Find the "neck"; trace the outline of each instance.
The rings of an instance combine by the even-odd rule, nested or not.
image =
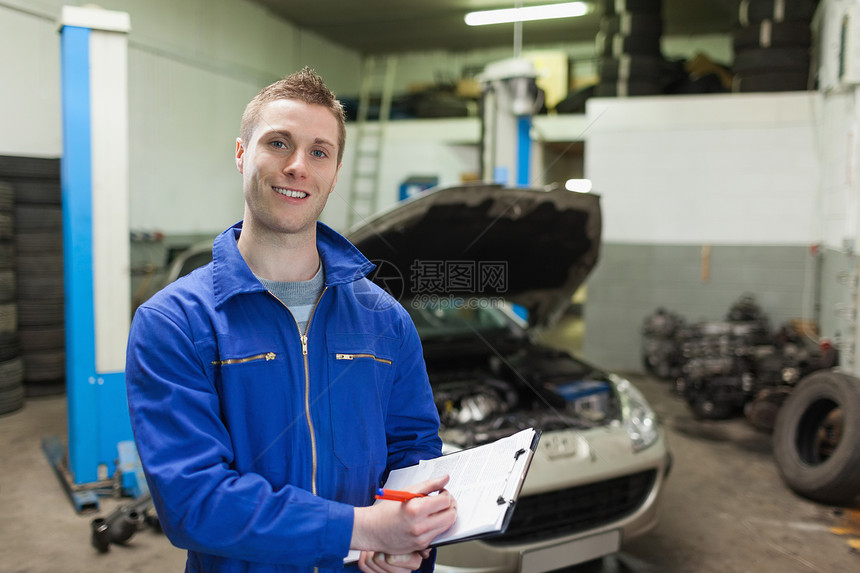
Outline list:
[[[287,282],[306,281],[312,279],[319,269],[320,259],[316,244],[315,226],[313,234],[293,235],[266,233],[260,233],[252,226],[243,226],[237,245],[239,250],[252,272],[259,277],[274,281]]]

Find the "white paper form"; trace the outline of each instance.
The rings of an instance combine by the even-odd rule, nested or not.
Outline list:
[[[536,432],[531,428],[489,444],[464,450],[434,459],[421,461],[417,465],[392,471],[385,485],[387,489],[402,489],[428,479],[449,474],[450,480],[445,489],[453,495],[457,502],[457,519],[454,525],[434,540],[433,545],[484,533],[499,531],[522,482],[532,454],[532,446]]]

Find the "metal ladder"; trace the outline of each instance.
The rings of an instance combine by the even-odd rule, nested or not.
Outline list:
[[[348,196],[347,229],[366,219],[376,211],[385,128],[390,115],[396,66],[396,56],[386,56],[382,58],[369,56],[364,59],[360,96],[355,129],[356,137],[355,152],[352,169],[352,178]],[[368,121],[368,114],[372,97],[381,93],[379,116],[378,121]]]

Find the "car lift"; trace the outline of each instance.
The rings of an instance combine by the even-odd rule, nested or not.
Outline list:
[[[125,352],[131,312],[129,267],[127,35],[131,25],[128,13],[88,7],[63,6],[60,25],[63,150],[61,165],[64,259],[66,345],[66,387],[68,402],[68,451],[57,436],[44,438],[42,448],[78,513],[98,510],[98,494],[139,491],[137,454],[133,443],[125,389]]]

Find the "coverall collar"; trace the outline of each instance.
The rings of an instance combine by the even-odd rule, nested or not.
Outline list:
[[[220,306],[233,296],[240,294],[265,291],[266,290],[253,274],[239,251],[237,243],[242,227],[242,220],[219,235],[213,244],[213,285],[216,306]],[[325,285],[330,286],[351,283],[367,275],[375,266],[355,247],[341,235],[321,222],[317,222],[317,246],[325,271]]]

